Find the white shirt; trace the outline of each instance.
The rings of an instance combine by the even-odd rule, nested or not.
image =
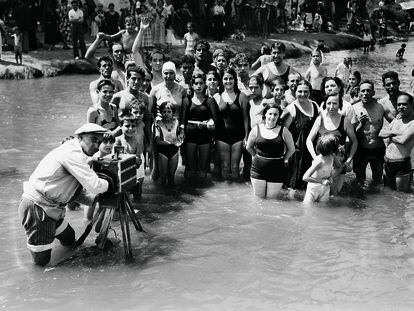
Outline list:
[[[80,186],[95,195],[107,191],[108,187],[108,183],[105,179],[100,179],[87,163],[88,157],[83,151],[77,137],[66,142],[57,148],[48,153],[40,162],[30,177],[28,182],[24,190],[23,197],[29,199],[42,208],[49,217],[58,220],[64,217],[65,211],[65,206],[74,196]]]
[[[80,23],[83,22],[83,11],[81,9],[77,9],[76,11],[73,9],[71,9],[68,14],[69,20],[71,22],[78,19],[79,18],[81,18],[82,19],[76,22]]]

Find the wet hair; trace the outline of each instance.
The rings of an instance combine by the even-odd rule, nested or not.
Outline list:
[[[194,46],[194,51],[196,51],[199,46],[202,45],[206,47],[207,51],[211,50],[210,49],[210,44],[205,40],[201,40],[197,42]]]
[[[109,85],[107,86],[112,86],[113,89],[115,89],[115,86],[113,82],[109,79],[104,79],[100,80],[97,84],[97,91],[98,89],[100,91],[104,86]]]
[[[271,50],[279,50],[279,51],[284,53],[286,49],[286,48],[285,44],[279,41],[275,41],[277,42],[272,43],[271,48]]]
[[[126,24],[127,22],[132,24],[136,24],[136,21],[134,16],[130,15],[128,16],[126,16],[125,19],[124,23]]]
[[[263,79],[261,76],[262,75],[252,75],[251,77],[250,75],[249,81],[251,80],[255,80],[260,87],[261,88],[262,88],[264,84],[264,80]]]
[[[140,67],[133,65],[128,67],[126,73],[126,78],[128,79],[131,77],[131,73],[134,72],[141,76],[144,80],[145,76],[145,70],[141,67]]]
[[[234,92],[239,95],[240,91],[238,87],[238,82],[237,75],[236,71],[232,68],[226,68],[223,73],[223,77],[222,75],[221,79],[222,80],[225,74],[231,74],[234,80]],[[220,95],[224,90],[224,85],[221,85],[221,90],[219,90]]]
[[[333,80],[338,87],[339,91],[338,90],[338,95],[342,98],[344,94],[344,90],[343,83],[341,79],[337,77],[324,77],[321,83],[321,89],[323,97],[327,96],[326,95],[325,90],[325,86],[328,81]]]
[[[360,83],[360,87],[364,84],[370,84],[373,92],[375,90],[374,87],[374,83],[370,80],[366,79],[368,80],[365,80]]]
[[[397,99],[402,96],[406,96],[408,99],[408,103],[412,105],[413,105],[413,96],[408,93],[404,92],[401,92],[398,96],[398,98]]]
[[[308,87],[309,91],[310,94],[312,91],[312,86],[310,82],[304,79],[301,79],[298,83],[298,88],[300,84],[301,85],[306,85]]]
[[[359,91],[360,89],[359,85],[357,86],[355,86],[351,89],[350,94],[351,98],[355,97],[359,95]]]
[[[334,154],[338,150],[339,144],[338,138],[332,134],[324,134],[318,138],[316,145],[316,151],[317,153],[322,155],[323,156],[328,156]]]
[[[281,115],[282,115],[282,108],[278,105],[274,103],[270,103],[266,105],[262,112],[262,120],[265,120],[266,115],[267,111],[273,108],[277,109],[279,114],[279,116],[277,122],[277,124],[279,120]]]
[[[276,77],[275,79],[270,82],[270,85],[273,89],[276,85],[280,85],[283,86],[286,91],[288,89],[287,84],[281,77]]]
[[[113,61],[111,57],[107,55],[105,55],[103,56],[98,59],[97,65],[100,69],[102,61],[103,62],[106,62],[111,64],[112,67],[113,65]]]
[[[167,107],[171,107],[172,112],[175,113],[176,109],[174,105],[169,101],[164,101],[164,102],[160,104],[159,108],[159,112],[162,113],[163,110]]]
[[[115,138],[113,135],[104,135],[102,141],[102,143],[109,143],[114,144],[116,139]]]
[[[248,56],[244,53],[238,53],[238,55],[237,53],[233,59],[233,62],[236,66],[241,63],[246,62],[249,64],[250,64],[250,60]]]
[[[184,55],[182,59],[181,60],[181,65],[183,65],[185,63],[191,63],[193,66],[195,63],[195,58],[191,55]]]
[[[165,61],[165,54],[160,50],[156,49],[152,51],[149,56],[149,59],[151,62],[154,55],[155,54],[161,54],[163,58],[163,61]]]
[[[382,76],[382,81],[384,86],[385,84],[385,80],[388,78],[396,80],[399,84],[400,82],[399,77],[397,72],[393,71],[389,71],[385,72]]]
[[[332,94],[330,95],[326,95],[324,99],[324,101],[323,101],[321,106],[323,110],[326,109],[326,104],[327,102],[330,97],[338,97],[339,101],[338,100],[339,110],[343,108],[343,100],[341,96],[338,95],[340,94]]]

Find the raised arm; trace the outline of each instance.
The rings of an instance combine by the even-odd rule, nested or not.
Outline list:
[[[259,68],[261,63],[261,56],[251,65],[251,69],[255,70]]]
[[[96,57],[94,56],[96,51],[103,39],[103,33],[98,33],[95,40],[89,47],[85,55],[85,59],[90,62],[90,63],[96,67],[98,67],[97,62],[98,61]]]
[[[145,17],[141,19],[140,28],[138,34],[135,39],[132,48],[132,52],[135,64],[145,69],[144,60],[142,56],[141,49],[143,36],[145,29],[149,27],[149,21],[148,17]]]
[[[126,30],[124,29],[122,30],[121,30],[117,33],[112,35],[104,34],[103,35],[103,39],[106,40],[115,41],[119,40],[122,36],[122,35]]]

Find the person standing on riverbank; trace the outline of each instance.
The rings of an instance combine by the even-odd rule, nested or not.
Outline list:
[[[379,137],[384,138],[388,138],[385,154],[385,161],[384,168],[385,172],[384,179],[384,185],[400,191],[408,192],[412,178],[411,163],[410,155],[414,145],[414,124],[413,97],[409,94],[401,92],[397,98],[397,107],[400,117],[393,120],[389,126],[389,129],[382,129],[379,134]]]
[[[112,180],[100,177],[89,167],[88,158],[94,155],[98,150],[104,134],[108,131],[99,125],[87,123],[75,131],[77,137],[70,140],[48,153],[40,162],[24,186],[24,190],[18,211],[19,217],[28,237],[27,246],[36,265],[44,266],[49,263],[55,238],[59,240],[63,246],[72,247],[75,241],[75,231],[65,219],[65,207],[68,202],[74,201],[83,188],[94,195],[104,193],[113,189]]]
[[[84,58],[86,53],[86,47],[84,39],[83,30],[83,23],[84,19],[82,10],[79,9],[78,4],[78,0],[71,0],[72,9],[68,12],[69,21],[71,24],[71,30],[73,50],[73,54],[75,59],[79,59],[79,47],[81,52],[80,58]]]
[[[13,37],[14,41],[14,48],[15,58],[16,64],[22,64],[22,51],[23,39],[23,35],[17,26],[13,27],[13,33],[11,36]]]

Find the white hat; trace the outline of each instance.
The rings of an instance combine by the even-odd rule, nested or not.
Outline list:
[[[170,61],[163,63],[162,71],[164,74],[164,71],[170,70],[174,72],[176,75],[176,67],[174,63]]]
[[[75,133],[77,135],[84,133],[89,133],[104,134],[108,132],[108,130],[99,125],[98,125],[94,123],[86,123],[76,130]]]

